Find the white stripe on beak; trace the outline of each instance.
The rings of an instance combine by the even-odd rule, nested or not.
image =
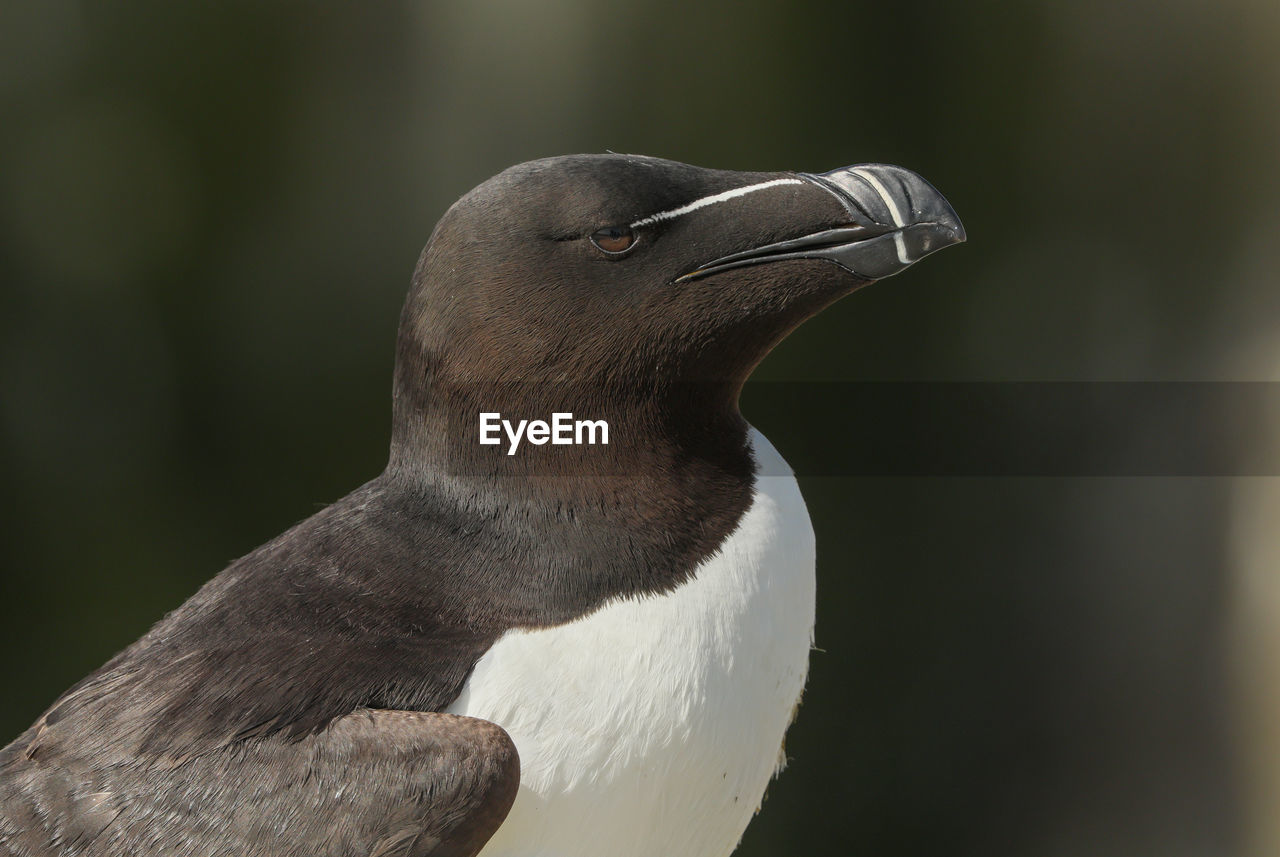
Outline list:
[[[894,233],[894,238],[898,259],[904,265],[910,265],[912,260],[907,254],[904,239],[901,230],[905,225],[905,221],[893,197],[879,180],[872,174],[864,170],[856,169],[850,172],[867,182],[877,193],[885,204],[895,225],[900,230]]]
[[[708,206],[727,201],[757,191],[777,186],[793,184],[805,184],[802,180],[793,178],[776,179],[707,196],[679,207],[644,217],[630,224],[630,228],[636,228],[676,218]]]

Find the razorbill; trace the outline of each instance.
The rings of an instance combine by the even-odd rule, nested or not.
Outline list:
[[[0,853],[8,857],[361,857],[397,855],[516,857],[712,857],[733,851],[777,767],[781,744],[805,681],[814,615],[814,543],[804,502],[781,456],[739,415],[738,392],[755,365],[790,330],[837,299],[965,237],[954,211],[926,181],[896,166],[864,165],[816,174],[720,172],[652,158],[609,154],[546,159],[513,167],[466,194],[440,220],[417,266],[397,336],[390,463],[379,477],[229,566],[135,643],[65,693],[0,755]],[[492,425],[523,426],[521,446],[482,442],[482,413]],[[608,427],[607,442],[577,442],[577,419]]]

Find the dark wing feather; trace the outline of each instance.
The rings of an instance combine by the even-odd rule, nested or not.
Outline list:
[[[473,857],[504,820],[519,787],[519,763],[516,749],[503,729],[486,721],[440,713],[364,710],[333,721],[325,730],[294,743],[279,737],[244,741],[211,753],[161,764],[135,761],[102,773],[96,763],[47,735],[43,751],[33,759],[7,749],[0,762],[0,854],[40,857],[75,854],[93,857],[335,857]]]

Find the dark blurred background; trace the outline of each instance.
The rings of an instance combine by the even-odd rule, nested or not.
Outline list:
[[[1272,0],[997,3],[732,2],[599,4],[572,0],[346,4],[295,2],[0,2],[0,744],[27,726],[58,693],[134,639],[228,562],[376,474],[385,462],[394,326],[414,262],[435,221],[458,195],[509,164],[546,155],[613,148],[724,168],[822,170],[863,160],[903,163],[938,184],[964,218],[970,242],[840,303],[790,337],[756,373],[761,381],[1262,381],[1278,376],[1280,181],[1280,6]],[[791,760],[738,854],[1264,857],[1280,854],[1278,737],[1267,728],[1280,706],[1261,674],[1280,674],[1265,644],[1236,659],[1234,639],[1265,640],[1272,613],[1239,609],[1239,591],[1272,590],[1266,483],[1209,476],[835,476],[809,471],[801,477],[820,543],[818,645],[805,704],[786,745]],[[831,402],[830,424],[801,424],[746,397],[744,411],[786,454],[840,441],[840,420],[875,421],[854,395]],[[1162,430],[1155,413],[1128,428],[1137,442]],[[1241,481],[1253,524],[1240,537]]]

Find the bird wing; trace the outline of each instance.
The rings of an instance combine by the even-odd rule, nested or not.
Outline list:
[[[0,855],[117,857],[375,857],[470,857],[479,851],[504,820],[519,788],[519,756],[504,729],[488,721],[441,713],[364,709],[336,719],[320,732],[292,742],[282,736],[250,739],[192,757],[129,762],[105,769],[48,734],[41,736],[34,757],[25,754],[21,739],[0,755]]]

